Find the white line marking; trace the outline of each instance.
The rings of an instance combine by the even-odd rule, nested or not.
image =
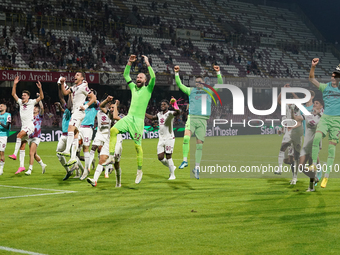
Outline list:
[[[4,197],[0,197],[0,199],[8,199],[15,198],[32,197],[36,196],[53,195],[61,194],[74,193],[78,191],[57,190],[53,189],[50,189],[36,188],[26,187],[14,186],[0,185],[0,187],[14,188],[27,189],[35,190],[52,191],[56,193],[44,193],[40,194],[26,195],[18,196]]]
[[[0,187],[16,188],[26,189],[41,190],[49,191],[64,192],[77,192],[75,191],[59,190],[52,189],[36,188],[28,187],[16,186],[0,185]]]
[[[44,254],[33,252],[22,250],[18,249],[14,249],[9,247],[0,246],[0,250],[4,250],[7,251],[20,253],[32,255],[47,255],[45,254]]]

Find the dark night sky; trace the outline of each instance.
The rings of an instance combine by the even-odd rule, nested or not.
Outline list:
[[[315,26],[321,33],[325,37],[327,41],[333,43],[337,40],[340,44],[340,0],[319,0],[321,1],[313,0],[273,0],[279,2],[284,2],[297,3],[302,10],[304,10],[305,15],[310,19]]]

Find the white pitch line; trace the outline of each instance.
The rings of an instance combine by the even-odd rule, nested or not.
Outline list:
[[[0,185],[0,187],[16,188],[26,189],[39,190],[49,191],[64,192],[78,192],[76,191],[59,190],[52,189],[36,188],[28,187],[16,186]]]
[[[68,191],[66,192],[50,193],[37,194],[31,195],[16,196],[6,197],[0,197],[0,201],[1,199],[5,199],[18,198],[29,197],[39,196],[50,195],[56,195],[61,194],[74,193],[75,191],[68,192]]]
[[[44,254],[33,252],[23,250],[19,249],[15,249],[8,247],[0,246],[0,250],[3,250],[13,252],[26,254],[33,255],[47,255],[45,254]]]
[[[0,185],[0,187],[15,188],[27,189],[36,190],[50,191],[54,191],[56,193],[46,193],[38,194],[28,195],[16,196],[4,197],[0,197],[0,200],[3,199],[19,198],[28,197],[40,196],[49,195],[56,195],[61,194],[74,193],[78,191],[70,191],[50,189],[36,188],[26,187],[14,186]]]

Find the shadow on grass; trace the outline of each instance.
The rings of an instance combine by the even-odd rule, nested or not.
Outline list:
[[[182,187],[186,188],[190,190],[195,190],[194,188],[190,186],[188,182],[183,181],[179,181],[174,180],[167,182],[168,186],[173,189],[178,189]]]
[[[277,178],[273,179],[269,179],[268,178],[267,183],[274,184],[287,185],[287,184],[289,185],[290,180],[286,178]]]

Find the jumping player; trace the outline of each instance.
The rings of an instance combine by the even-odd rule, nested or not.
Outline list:
[[[66,165],[67,163],[65,158],[63,155],[59,155],[58,152],[62,152],[65,150],[67,141],[68,128],[71,117],[72,101],[73,101],[72,96],[72,94],[69,95],[67,102],[67,104],[65,100],[61,90],[61,79],[65,79],[64,77],[60,77],[59,81],[58,82],[58,93],[60,101],[56,103],[56,105],[63,114],[62,119],[62,130],[63,134],[62,135],[59,139],[56,151],[58,159],[63,167],[64,167],[66,171],[66,175],[63,179],[64,181],[68,179],[73,173],[73,172],[76,168],[78,173],[78,171],[79,167],[83,173],[84,169],[78,157],[77,160],[77,164],[73,165],[71,169]],[[77,151],[78,145],[78,140],[74,139],[71,149]],[[77,129],[75,132],[75,137],[77,137],[78,133]]]
[[[27,136],[31,135],[34,131],[34,123],[33,125],[34,117],[34,106],[41,101],[44,97],[40,80],[36,84],[39,89],[39,97],[33,100],[29,99],[30,95],[30,92],[26,90],[22,91],[22,99],[19,99],[16,93],[16,86],[20,80],[18,76],[14,79],[12,91],[12,95],[15,100],[19,105],[20,109],[20,116],[22,125],[21,130],[17,135],[14,153],[8,157],[15,160],[17,159],[17,154],[21,146],[21,142]],[[25,170],[25,167],[20,167],[16,173],[17,174]]]
[[[306,164],[312,164],[312,147],[316,129],[321,117],[323,113],[323,100],[314,100],[314,105],[312,109],[312,115],[304,115],[298,116],[292,115],[295,120],[299,123],[303,120],[305,120],[306,126],[304,141],[299,160],[299,170],[304,172],[308,176],[310,177],[310,183],[309,187],[307,191],[312,192],[310,191],[315,191],[314,186],[315,183],[319,181],[316,179],[315,172],[306,172],[305,169]]]
[[[144,122],[146,110],[148,104],[154,87],[156,78],[153,70],[149,62],[147,57],[143,55],[144,60],[148,68],[150,76],[150,80],[148,85],[146,86],[147,79],[145,73],[139,73],[137,76],[136,83],[132,82],[130,75],[130,71],[132,64],[137,59],[135,55],[131,55],[129,59],[126,67],[124,71],[124,77],[131,91],[132,96],[131,100],[131,104],[127,116],[120,120],[111,128],[110,133],[110,156],[105,164],[106,165],[114,160],[115,148],[117,140],[117,134],[122,133],[129,132],[131,136],[134,141],[137,154],[137,175],[135,181],[136,184],[140,183],[142,179],[143,174],[142,169],[143,157],[142,142],[142,138],[144,131]]]
[[[90,155],[89,148],[92,140],[94,123],[95,122],[95,118],[99,109],[100,102],[97,100],[94,104],[90,105],[85,111],[85,117],[81,124],[79,131],[83,140],[83,148],[85,165],[85,169],[83,174],[80,179],[83,180],[86,178],[89,172],[90,164]],[[96,91],[91,89],[91,90],[94,95],[98,95]],[[89,96],[85,102],[86,105],[89,101]]]
[[[175,136],[173,130],[173,123],[174,117],[180,114],[180,110],[177,105],[176,99],[172,98],[171,103],[174,107],[175,111],[169,111],[169,101],[164,98],[161,102],[161,111],[156,114],[158,115],[151,115],[146,113],[145,115],[148,119],[153,120],[158,120],[159,126],[159,141],[157,147],[158,160],[164,165],[169,168],[170,173],[169,180],[173,180],[176,179],[174,172],[176,168],[173,163],[172,156],[173,151],[175,142]]]
[[[109,156],[110,136],[110,132],[108,132],[107,133],[106,139],[100,153],[99,163],[98,163],[93,179],[89,178],[87,178],[87,182],[91,184],[93,187],[97,187],[97,182],[103,169],[103,164],[108,160]],[[105,100],[100,104],[100,108],[102,112],[107,114],[106,116],[102,114],[102,118],[110,127],[113,122],[115,118],[119,118],[118,113],[117,107],[119,103],[117,99],[116,103],[110,105],[109,112],[106,108],[106,104],[112,101],[113,97],[112,96],[108,96],[106,100]],[[116,181],[116,187],[121,187],[121,170],[119,164],[120,159],[120,155],[119,153],[119,157],[115,157]],[[115,152],[120,153],[121,153],[121,149],[120,152],[118,147],[122,145],[121,144],[120,138],[122,141],[121,135],[118,134],[117,139],[116,147],[115,148]],[[109,131],[109,127],[108,130]]]
[[[39,105],[35,105],[34,110],[34,132],[29,136],[27,140],[23,141],[20,150],[26,151],[25,150],[25,146],[27,142],[29,145],[29,154],[30,158],[29,163],[29,167],[28,171],[25,172],[26,175],[31,175],[33,168],[34,159],[41,165],[42,169],[42,174],[44,174],[47,165],[43,163],[42,159],[40,157],[37,153],[37,148],[40,144],[41,126],[43,118],[44,110],[44,108],[42,102],[40,100]],[[39,96],[38,93],[37,96]]]
[[[327,184],[330,172],[331,172],[335,157],[336,146],[339,141],[340,131],[340,92],[339,88],[340,84],[340,65],[333,71],[330,83],[324,84],[318,82],[315,78],[314,72],[316,67],[319,62],[319,58],[313,58],[309,78],[310,82],[315,86],[321,91],[323,95],[324,106],[324,114],[322,115],[316,130],[315,136],[313,141],[312,158],[313,163],[308,169],[311,171],[315,171],[318,169],[316,168],[319,151],[320,150],[319,145],[323,137],[329,134],[328,158],[327,159],[327,170],[322,181],[321,186],[323,188],[325,188]]]
[[[70,156],[70,150],[75,137],[75,130],[79,130],[80,125],[83,120],[85,116],[85,110],[90,106],[96,101],[96,97],[91,91],[88,87],[88,83],[85,80],[85,74],[78,71],[75,75],[75,86],[67,89],[64,87],[65,79],[61,79],[61,89],[64,96],[72,94],[73,96],[73,101],[72,114],[71,119],[69,123],[68,132],[67,142],[65,151],[61,152],[58,152],[59,155]],[[72,149],[71,158],[67,164],[69,167],[77,162],[76,156],[76,152],[73,153]],[[88,95],[90,101],[84,105],[85,100]]]
[[[179,74],[180,66],[174,66],[176,84],[181,90],[183,92],[189,96],[189,113],[185,128],[183,144],[183,161],[179,167],[180,170],[188,166],[187,159],[190,147],[190,138],[193,132],[195,133],[196,139],[195,167],[192,171],[194,174],[196,179],[199,179],[199,168],[202,156],[203,143],[204,143],[207,125],[207,120],[209,119],[211,112],[211,98],[203,89],[203,79],[199,76],[195,78],[196,86],[197,87],[193,88],[187,87],[183,85],[180,79]],[[219,66],[214,65],[214,69],[217,74],[217,80],[218,84],[223,84],[223,79],[221,75]],[[207,107],[207,111],[202,113],[202,103],[206,103]],[[202,102],[202,95],[206,95],[206,102]],[[209,91],[211,89],[206,89]],[[219,89],[215,89],[216,91]]]

